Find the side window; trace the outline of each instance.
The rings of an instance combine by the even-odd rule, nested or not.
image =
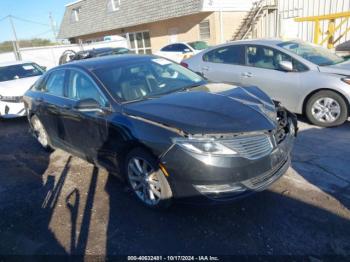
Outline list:
[[[282,61],[289,61],[293,63],[293,67],[295,72],[300,72],[308,70],[306,66],[294,59],[288,55],[281,52],[272,48],[261,46],[247,46],[246,51],[247,65],[250,66],[267,69],[283,71],[278,64]]]
[[[167,52],[172,51],[172,49],[173,45],[168,45],[164,47],[160,50],[162,51],[166,51]]]
[[[175,52],[185,52],[186,49],[189,49],[186,45],[182,44],[175,44],[172,46],[174,46],[172,51]]]
[[[31,90],[42,92],[45,91],[44,88],[45,87],[44,84],[45,76],[42,76],[32,85]]]
[[[102,106],[107,106],[108,104],[106,100],[98,88],[95,84],[88,76],[81,72],[72,70],[70,72],[68,83],[68,98],[75,100],[81,100],[91,98],[96,100]]]
[[[276,55],[272,49],[266,47],[260,46],[247,46],[246,49],[247,65],[250,66],[267,69],[272,69],[277,70],[278,68],[277,64],[277,60],[283,60],[282,56],[280,53],[278,57],[274,56]]]
[[[238,45],[231,45],[233,46],[229,46],[221,47],[217,49],[210,51],[203,56],[203,60],[207,62],[218,63],[230,64],[237,65],[244,65],[245,63],[245,57],[244,46]]]
[[[64,92],[65,74],[65,70],[58,70],[51,73],[48,78],[45,86],[43,91],[44,91],[50,94],[58,96],[63,96]]]

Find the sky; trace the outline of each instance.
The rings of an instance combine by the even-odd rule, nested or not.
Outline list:
[[[28,39],[36,37],[50,39],[54,39],[50,24],[49,13],[51,12],[58,31],[65,9],[65,5],[76,0],[0,0],[0,41],[13,40],[13,36],[10,24],[9,19],[1,20],[4,17],[10,15],[23,19],[30,20],[34,22],[38,22],[38,24],[13,19],[17,33],[18,39]]]

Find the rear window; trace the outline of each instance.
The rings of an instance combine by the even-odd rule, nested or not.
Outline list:
[[[0,82],[9,81],[24,78],[38,76],[43,75],[44,71],[41,67],[36,64],[32,63],[25,63],[27,64],[14,65],[2,67],[0,67]]]

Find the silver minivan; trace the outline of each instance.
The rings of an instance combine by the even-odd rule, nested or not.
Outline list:
[[[245,40],[232,42],[210,48],[182,62],[182,64],[213,82],[226,82],[232,84],[246,86],[255,85],[262,89],[273,99],[280,102],[291,111],[299,114],[303,114],[315,125],[326,127],[338,126],[344,123],[349,117],[350,99],[350,63],[328,50],[321,47],[297,40],[293,41],[287,41],[267,39],[261,40]]]

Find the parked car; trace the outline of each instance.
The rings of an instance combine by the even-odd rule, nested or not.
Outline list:
[[[208,48],[209,47],[207,43],[203,41],[193,41],[195,42],[183,43],[175,43],[167,45],[164,47],[158,52],[156,52],[156,55],[175,61],[175,62],[180,63],[183,59],[188,58]]]
[[[35,63],[29,62],[12,62],[0,63],[0,118],[12,118],[17,117],[24,116],[26,112],[22,100],[24,94],[44,72],[45,68],[41,67]]]
[[[129,54],[133,52],[127,48],[121,47],[117,48],[99,48],[88,50],[87,50],[76,52],[72,50],[66,50],[61,56],[59,60],[59,65],[78,60],[87,59],[89,58],[113,55]]]
[[[290,164],[290,154],[297,128],[297,124],[295,116],[280,106],[276,106],[266,94],[256,87],[243,88],[222,84],[211,84],[193,72],[176,63],[159,57],[143,55],[124,55],[79,61],[52,69],[26,93],[24,100],[27,109],[29,122],[34,134],[43,147],[60,148],[106,168],[111,172],[125,177],[136,196],[147,206],[157,208],[168,206],[173,198],[182,199],[201,197],[217,201],[230,200],[247,194],[265,189],[285,173]]]
[[[350,41],[347,41],[343,43],[336,46],[335,50],[337,54],[338,55],[342,57],[346,60],[350,60]]]
[[[350,63],[321,47],[299,41],[263,40],[251,40],[247,41],[238,41],[214,47],[184,61],[183,65],[200,74],[211,81],[232,83],[245,86],[254,85],[259,87],[275,100],[279,101],[289,110],[298,114],[304,114],[315,125],[326,127],[330,127],[343,124],[349,118],[350,94]]]

